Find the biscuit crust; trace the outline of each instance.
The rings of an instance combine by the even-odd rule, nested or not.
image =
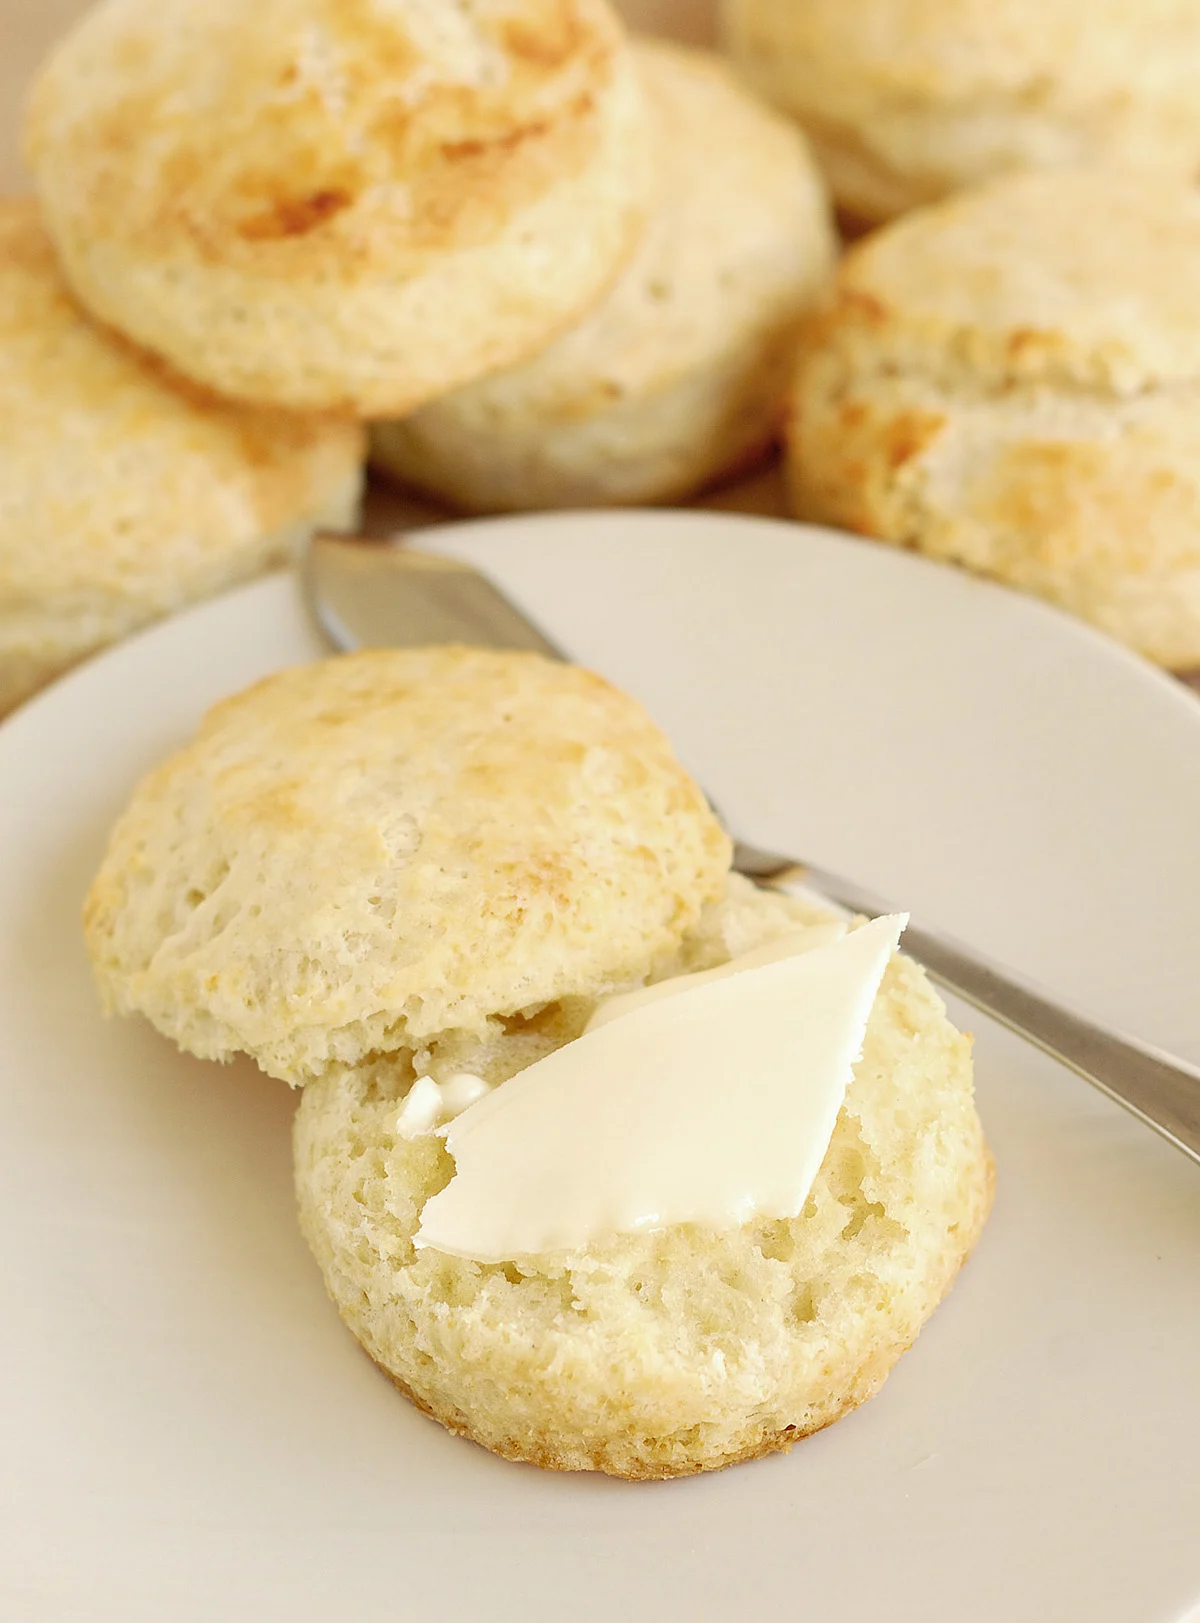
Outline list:
[[[141,1012],[183,1048],[209,1059],[246,1051],[268,1072],[297,1085],[341,1066],[369,1064],[391,1053],[522,1026],[545,1002],[626,982],[659,953],[672,951],[722,884],[730,843],[700,793],[640,705],[589,672],[528,654],[437,647],[363,652],[285,671],[212,709],[195,739],[142,781],[116,828],[84,909],[87,944],[106,1003],[122,1013]]]
[[[794,387],[788,435],[789,478],[795,512],[954,561],[1056,602],[1171,669],[1200,665],[1200,193],[1169,177],[1066,170],[1004,178],[899,221],[853,248],[842,264],[832,295],[807,332]]]
[[[148,360],[89,321],[68,294],[33,199],[0,199],[0,703],[1,714],[86,655],[158,617],[290,559],[313,528],[350,529],[357,516],[364,448],[360,429],[348,421],[232,406],[168,378]]]
[[[598,297],[631,249],[647,191],[642,103],[619,27],[603,0],[478,0],[432,10],[409,0],[102,0],[57,47],[35,84],[27,116],[26,151],[55,241],[76,294],[98,315],[190,376],[230,396],[302,409],[343,410],[367,417],[407,412],[422,401],[531,351]]]
[[[404,420],[376,428],[375,462],[406,481],[471,512],[679,500],[761,454],[778,432],[799,322],[832,271],[835,242],[823,185],[800,131],[744,92],[718,57],[646,40],[633,47],[654,126],[659,175],[649,223],[633,260],[604,299],[579,323],[531,359],[435,401]]]

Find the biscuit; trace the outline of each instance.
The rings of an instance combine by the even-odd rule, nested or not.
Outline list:
[[[66,292],[32,200],[0,199],[0,672],[0,714],[81,658],[155,618],[286,560],[314,528],[350,528],[356,519],[363,457],[362,432],[350,423],[224,405],[174,386],[137,354],[87,321]]]
[[[949,560],[1050,599],[1172,669],[1200,666],[1200,191],[1168,176],[1066,170],[1007,176],[894,223],[857,246],[844,261],[827,307],[813,323],[796,377],[789,435],[789,475],[795,512]]]
[[[84,910],[87,945],[108,1007],[143,1014],[180,1046],[206,1059],[246,1051],[268,1072],[294,1083],[457,1033],[477,1040],[567,994],[590,995],[639,975],[646,960],[673,949],[723,882],[730,844],[701,795],[641,706],[587,671],[529,654],[435,647],[362,652],[283,672],[210,710],[195,740],[145,778],[118,824]]]
[[[305,1090],[295,1121],[295,1174],[301,1224],[337,1309],[366,1350],[417,1405],[449,1428],[507,1457],[561,1470],[595,1469],[630,1478],[664,1478],[720,1467],[789,1446],[871,1397],[942,1297],[977,1239],[991,1201],[991,1164],[973,1102],[970,1042],[953,1029],[921,969],[898,955],[886,975],[833,1139],[801,1216],[714,1232],[692,1224],[620,1237],[577,1252],[491,1266],[412,1246],[423,1206],[452,1176],[453,1163],[439,1136],[399,1137],[394,1122],[413,1070],[331,1075]],[[734,879],[665,972],[716,963],[813,918],[812,908]],[[537,1054],[506,1054],[503,1035],[478,1053],[426,1056],[429,1075],[466,1065],[495,1083]],[[545,1009],[539,1019],[547,1048],[578,1035],[592,1005]]]
[[[1200,6],[1190,0],[893,0],[723,0],[724,42],[756,89],[805,125],[840,206],[861,221],[880,221],[1006,170],[1119,163],[1193,173],[1200,169]]]
[[[465,509],[483,511],[680,500],[762,452],[778,430],[799,318],[833,269],[834,239],[823,187],[800,132],[747,95],[712,54],[642,41],[634,49],[656,130],[657,192],[647,230],[632,262],[601,304],[536,357],[433,402],[401,422],[378,426],[374,436],[374,460],[411,484]]]
[[[538,348],[599,296],[633,246],[647,188],[643,105],[623,36],[604,0],[478,0],[436,7],[399,0],[101,0],[54,51],[34,86],[26,126],[26,151],[53,235],[75,292],[99,317],[197,380],[229,396],[293,408],[394,416]]]

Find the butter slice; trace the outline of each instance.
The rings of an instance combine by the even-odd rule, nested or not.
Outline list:
[[[426,1204],[415,1244],[484,1263],[584,1247],[615,1235],[690,1223],[718,1229],[799,1215],[828,1146],[883,974],[908,919],[894,914],[859,927],[839,941],[717,978],[636,1007],[547,1056],[474,1103],[441,1130],[457,1167],[449,1185]]]
[[[421,1076],[413,1084],[398,1110],[394,1129],[398,1137],[412,1139],[434,1133],[439,1125],[454,1117],[490,1091],[489,1083],[473,1073],[460,1072],[446,1077],[440,1084],[430,1076]]]
[[[829,944],[842,938],[848,927],[841,919],[801,927],[711,969],[673,977],[632,991],[612,995],[602,1001],[588,1022],[585,1031],[590,1032],[649,1003],[679,994],[694,987]]]

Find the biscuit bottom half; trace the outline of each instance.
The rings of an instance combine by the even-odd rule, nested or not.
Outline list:
[[[871,1397],[947,1290],[980,1233],[992,1199],[992,1165],[974,1105],[970,1041],[954,1029],[922,970],[902,956],[893,959],[872,1014],[862,1055],[822,1166],[801,1215],[714,1232],[692,1224],[618,1237],[582,1250],[484,1265],[413,1246],[423,1206],[453,1176],[453,1161],[437,1135],[405,1139],[395,1133],[397,1108],[415,1073],[475,1069],[495,1084],[580,1032],[594,1003],[569,999],[522,1020],[503,1022],[485,1043],[441,1043],[403,1065],[394,1060],[325,1077],[306,1088],[295,1122],[296,1181],[301,1223],[340,1314],[372,1358],[424,1412],[502,1456],[560,1470],[595,1469],[628,1478],[655,1479],[714,1469],[787,1447]],[[811,906],[733,880],[671,966],[656,965],[655,977],[713,965],[814,918]],[[738,1078],[730,1077],[730,1109],[738,1108]]]

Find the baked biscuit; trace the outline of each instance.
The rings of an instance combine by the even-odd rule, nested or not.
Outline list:
[[[206,1059],[247,1051],[266,1071],[294,1083],[441,1039],[478,1038],[527,1021],[546,1003],[573,992],[591,995],[638,977],[654,955],[672,951],[722,885],[730,842],[642,707],[589,672],[528,654],[436,647],[364,652],[285,671],[212,709],[194,740],[144,779],[116,828],[85,907],[86,940],[106,1003],[122,1013],[141,1012],[180,1046]]]
[[[813,324],[797,375],[789,437],[789,472],[796,513],[949,559],[1058,603],[1170,668],[1200,666],[1200,191],[1170,177],[1066,170],[1009,176],[898,221],[857,246],[844,261],[827,308]]]
[[[67,294],[32,200],[0,201],[0,714],[84,656],[151,620],[286,560],[313,528],[349,528],[356,521],[363,455],[361,430],[346,422],[228,406],[171,384],[138,354],[90,323]]]
[[[403,421],[375,429],[374,459],[407,482],[466,509],[482,511],[679,500],[760,453],[777,433],[792,360],[797,322],[833,269],[834,239],[823,187],[801,133],[740,90],[725,67],[709,54],[644,41],[634,48],[656,130],[653,151],[660,166],[651,220],[635,258],[601,304],[535,358],[439,399]]]
[[[724,41],[756,89],[800,119],[813,141],[838,203],[860,221],[880,221],[1006,170],[1118,162],[1190,173],[1200,170],[1200,6],[1193,0],[845,0],[722,0]]]
[[[576,1252],[483,1265],[412,1246],[423,1206],[451,1178],[454,1163],[439,1136],[399,1136],[396,1109],[414,1075],[411,1069],[329,1075],[305,1090],[295,1122],[295,1167],[300,1221],[338,1310],[369,1354],[416,1403],[444,1425],[507,1457],[562,1470],[596,1469],[631,1478],[661,1478],[721,1467],[790,1445],[871,1397],[944,1294],[981,1231],[991,1200],[991,1164],[973,1103],[970,1041],[956,1033],[920,968],[898,955],[886,975],[834,1136],[801,1217],[713,1232],[693,1224],[622,1237]],[[727,891],[659,975],[714,964],[813,918],[812,908],[731,877]],[[498,1083],[533,1057],[528,1045],[514,1056],[504,1035],[477,1051],[424,1056],[427,1075],[468,1068]],[[544,1051],[579,1034],[592,1003],[545,1008],[539,1017]]]
[[[53,53],[35,85],[27,122],[27,155],[70,283],[94,313],[185,373],[228,396],[295,408],[349,411],[364,417],[395,415],[538,348],[599,296],[633,246],[647,187],[643,107],[622,33],[604,0],[472,0],[434,7],[407,0],[101,0]]]

